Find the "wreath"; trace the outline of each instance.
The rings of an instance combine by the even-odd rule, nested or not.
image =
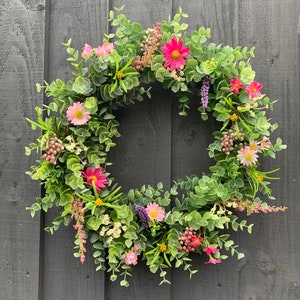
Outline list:
[[[37,120],[27,119],[33,130],[40,129],[42,134],[24,150],[28,156],[34,151],[41,156],[27,173],[34,180],[40,180],[45,192],[28,209],[33,217],[40,210],[46,212],[53,207],[59,207],[59,214],[45,230],[53,234],[62,225],[72,225],[75,230],[75,255],[83,264],[85,260],[87,240],[91,245],[97,270],[107,270],[113,282],[121,275],[120,284],[126,287],[133,266],[143,259],[152,273],[159,272],[162,283],[170,283],[166,277],[168,267],[182,267],[192,275],[198,271],[192,268],[191,253],[205,254],[205,264],[217,264],[227,258],[226,251],[240,259],[244,256],[230,237],[230,229],[235,231],[246,229],[251,233],[252,226],[242,217],[253,213],[285,211],[286,207],[271,206],[264,201],[274,200],[269,184],[273,173],[279,169],[264,172],[260,167],[260,159],[269,156],[275,159],[275,153],[286,147],[279,138],[272,142],[269,135],[277,128],[277,124],[271,124],[265,111],[273,108],[273,102],[262,91],[263,85],[255,80],[255,72],[250,65],[250,58],[254,56],[254,49],[216,45],[207,41],[210,37],[210,30],[202,27],[188,35],[185,31],[189,25],[180,21],[188,16],[180,9],[174,17],[156,24],[153,28],[143,29],[141,24],[129,21],[120,8],[110,12],[110,23],[117,28],[114,34],[105,35],[103,44],[95,48],[86,43],[82,52],[71,47],[71,38],[65,45],[69,60],[74,69],[72,78],[66,83],[59,79],[50,83],[37,84],[37,91],[43,90],[51,103],[36,108]],[[151,97],[151,86],[152,82],[160,82],[163,87],[175,93],[179,102],[179,115],[184,117],[188,115],[191,96],[197,94],[199,101],[199,116],[205,121],[209,116],[217,121],[219,130],[213,133],[215,141],[208,146],[208,156],[216,161],[209,173],[200,177],[193,175],[175,181],[169,190],[164,190],[161,182],[155,186],[147,185],[124,192],[108,172],[110,164],[108,154],[119,136],[118,125],[114,112],[119,108]]]

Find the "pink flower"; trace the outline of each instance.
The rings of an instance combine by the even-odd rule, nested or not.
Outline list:
[[[237,156],[241,163],[245,166],[249,166],[256,163],[258,158],[257,151],[253,150],[248,146],[245,146],[245,147],[238,151],[238,155]]]
[[[103,46],[97,46],[99,47],[95,48],[95,52],[98,57],[102,57],[107,55],[114,49],[114,45],[113,43],[109,43],[107,42],[102,45]]]
[[[85,47],[83,49],[82,54],[81,52],[82,57],[86,59],[90,57],[93,53],[93,47],[92,49],[91,45],[87,44],[85,44]]]
[[[221,263],[221,260],[211,257],[210,257],[209,261],[205,262],[205,264],[216,264]]]
[[[191,235],[191,239],[190,246],[191,246],[195,248],[197,248],[202,244],[200,243],[204,240],[203,239],[202,237],[192,236]]]
[[[105,42],[104,42],[103,46],[105,49],[108,55],[115,47],[115,45],[113,43]]]
[[[263,85],[255,81],[253,81],[250,85],[246,87],[246,91],[250,98],[251,99],[256,98],[254,97],[259,97],[261,96],[261,92],[260,91],[263,87]]]
[[[186,65],[185,57],[186,58],[190,56],[187,52],[191,49],[189,48],[183,48],[183,45],[184,41],[182,40],[178,41],[176,37],[174,36],[171,40],[166,43],[166,45],[161,47],[161,49],[164,53],[164,54],[163,58],[165,59],[164,69],[170,67],[170,71],[172,71],[176,68],[179,72],[180,71],[182,66]]]
[[[135,251],[139,250],[141,248],[141,244],[139,243],[135,244],[134,243],[133,250]]]
[[[146,211],[150,220],[152,221],[156,220],[159,221],[163,221],[165,214],[161,207],[158,204],[154,203],[150,203],[152,204],[148,204],[146,208]]]
[[[230,87],[229,91],[232,92],[234,91],[235,94],[239,94],[239,90],[245,87],[244,86],[242,83],[241,85],[240,78],[235,79],[237,80],[231,79],[233,80],[230,80],[231,87]]]
[[[84,109],[83,104],[79,102],[77,102],[72,105],[73,106],[68,107],[67,112],[66,111],[67,118],[72,124],[77,125],[83,125],[87,123],[89,121],[90,117],[90,113]]]
[[[136,265],[137,263],[138,256],[137,255],[134,251],[130,252],[125,255],[125,264],[130,265]]]
[[[86,180],[88,184],[93,185],[93,183],[94,183],[97,190],[99,192],[101,188],[105,188],[106,184],[108,184],[107,178],[106,180],[107,175],[101,173],[102,169],[101,167],[93,169],[89,167],[88,167],[85,173],[83,171],[82,174],[82,178],[83,176]]]
[[[260,150],[262,151],[270,147],[271,145],[271,143],[268,137],[264,136],[262,140],[260,142]]]
[[[204,253],[205,251],[207,255],[210,256],[210,255],[218,252],[219,250],[219,249],[210,245],[208,247],[203,249]]]

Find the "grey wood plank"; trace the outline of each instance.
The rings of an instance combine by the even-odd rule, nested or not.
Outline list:
[[[35,140],[37,133],[33,133],[30,127],[25,120],[25,117],[33,118],[34,106],[42,104],[42,98],[35,90],[35,83],[43,78],[44,66],[44,8],[43,1],[34,1],[27,2],[16,0],[2,2],[0,9],[1,38],[0,59],[0,92],[1,96],[0,109],[2,113],[0,120],[0,200],[0,236],[1,240],[0,249],[0,299],[38,299],[39,265],[39,255],[40,221],[38,215],[35,219],[31,218],[30,213],[25,210],[25,206],[30,206],[34,198],[39,195],[40,189],[25,173],[33,163],[35,158],[28,159],[24,153],[24,147]]]
[[[271,187],[277,199],[276,204],[289,206],[288,212],[282,214],[265,216],[264,218],[254,218],[258,223],[251,237],[241,236],[241,245],[247,249],[247,259],[239,273],[239,299],[259,298],[262,294],[264,299],[296,299],[300,297],[299,284],[300,280],[299,269],[300,265],[299,246],[299,205],[298,201],[299,189],[300,168],[298,151],[299,147],[299,121],[298,114],[300,110],[299,103],[299,72],[300,68],[299,53],[299,20],[300,8],[299,1],[240,1],[239,6],[239,41],[243,44],[253,43],[256,47],[256,57],[252,63],[257,72],[257,80],[264,84],[264,92],[269,95],[271,99],[278,99],[273,112],[269,114],[273,122],[277,122],[280,127],[274,134],[274,138],[280,135],[288,146],[287,150],[277,155],[276,161],[267,160],[263,166],[266,170],[280,167],[280,171],[276,175],[281,178],[280,182],[274,182]]]
[[[47,33],[47,42],[48,46],[47,57],[48,68],[47,81],[51,82],[57,78],[67,81],[71,76],[72,69],[66,60],[67,54],[63,55],[66,49],[60,44],[72,38],[72,47],[80,49],[87,43],[95,45],[101,44],[105,33],[108,31],[108,21],[109,1],[49,1],[49,25]],[[96,272],[92,257],[92,249],[88,248],[87,261],[82,265],[78,259],[73,257],[74,237],[75,233],[71,226],[67,228],[62,227],[52,237],[49,233],[44,233],[44,254],[43,299],[47,300],[51,299],[56,300],[64,299],[68,300],[81,299],[104,299],[105,283],[105,278],[103,272]],[[45,216],[45,225],[49,226],[56,215],[54,210]]]

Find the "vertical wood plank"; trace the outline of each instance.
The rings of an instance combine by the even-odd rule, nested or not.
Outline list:
[[[60,1],[48,1],[49,7],[49,25],[47,33],[48,54],[47,57],[48,68],[47,81],[51,82],[57,78],[67,81],[71,78],[72,69],[66,59],[68,54],[63,55],[65,49],[61,44],[71,38],[73,47],[80,49],[87,43],[91,44],[95,47],[101,43],[105,32],[107,34],[109,4],[109,0],[95,1],[92,0]],[[42,292],[43,290],[43,300],[47,300],[51,299],[55,300],[60,299],[73,300],[78,299],[104,299],[105,285],[105,280],[104,273],[95,271],[95,267],[92,256],[91,248],[87,247],[87,261],[82,265],[77,258],[73,257],[74,238],[75,232],[71,226],[67,228],[62,227],[52,237],[49,233],[44,233],[44,274]],[[49,226],[54,216],[56,216],[55,211],[46,214],[45,225]]]
[[[171,124],[172,96],[170,92],[165,92],[159,84],[152,86],[152,98],[145,101],[118,111],[118,120],[120,121],[121,137],[117,142],[117,147],[112,150],[111,161],[115,164],[112,168],[112,175],[126,192],[129,188],[140,187],[144,184],[155,184],[162,180],[166,188],[170,188],[171,166]],[[167,285],[159,286],[160,279],[158,274],[152,274],[142,261],[134,268],[133,277],[129,279],[130,287],[125,289],[118,286],[118,283],[112,283],[107,280],[107,291],[106,295],[107,299],[170,299],[170,286]],[[172,1],[129,1],[124,3],[123,1],[116,0],[112,2],[112,7],[119,7],[126,3],[124,12],[128,18],[134,22],[138,22],[142,24],[144,28],[155,26],[156,22],[167,18],[172,12]]]
[[[35,196],[39,195],[39,186],[32,182],[25,173],[33,163],[33,159],[28,159],[24,153],[24,147],[34,140],[37,134],[32,132],[31,127],[25,122],[25,117],[33,118],[34,106],[42,104],[42,97],[35,92],[35,82],[43,79],[44,61],[44,1],[33,1],[27,2],[19,0],[2,1],[0,8],[0,22],[1,26],[0,33],[2,45],[0,49],[0,92],[1,96],[0,109],[2,113],[0,120],[0,200],[0,237],[1,241],[0,248],[0,299],[37,299],[38,295],[39,263],[39,217],[32,219],[25,207],[30,205]]]
[[[265,161],[262,167],[267,170],[280,167],[280,171],[276,175],[282,179],[272,184],[273,192],[277,199],[276,205],[285,205],[289,207],[288,211],[283,214],[264,216],[264,218],[255,218],[257,225],[254,229],[253,235],[248,238],[241,235],[241,242],[247,250],[247,259],[239,273],[239,299],[259,298],[261,294],[266,299],[296,299],[300,297],[300,282],[299,269],[300,265],[299,246],[299,204],[298,204],[300,169],[298,150],[300,145],[299,138],[299,130],[300,126],[298,114],[300,110],[299,103],[299,72],[300,68],[299,51],[300,47],[299,38],[299,22],[300,8],[299,1],[239,1],[239,42],[245,45],[250,43],[256,46],[256,57],[253,62],[254,67],[257,72],[257,80],[264,84],[263,92],[269,95],[271,99],[278,99],[273,112],[269,114],[273,122],[279,123],[279,128],[274,136],[280,135],[288,146],[287,150],[277,155],[276,161]]]

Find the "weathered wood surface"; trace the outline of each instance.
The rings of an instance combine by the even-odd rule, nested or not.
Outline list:
[[[300,299],[300,226],[298,197],[300,193],[299,128],[299,70],[300,4],[298,0],[281,1],[277,0],[214,0],[173,1],[119,0],[51,0],[44,1],[5,0],[0,5],[0,15],[2,46],[0,50],[0,84],[2,117],[0,123],[1,200],[0,205],[1,242],[0,271],[0,299],[41,299],[45,300],[102,299],[238,299],[242,300],[259,299]],[[264,91],[273,99],[279,99],[270,117],[280,125],[278,133],[288,145],[288,150],[278,154],[276,161],[266,161],[263,166],[267,169],[280,167],[281,182],[272,183],[273,191],[278,200],[277,204],[290,207],[287,213],[250,217],[256,223],[252,235],[241,233],[235,235],[241,250],[246,253],[246,258],[238,262],[233,257],[217,266],[203,266],[203,257],[195,260],[200,270],[191,281],[186,273],[180,270],[171,273],[172,286],[158,286],[159,278],[153,275],[142,265],[135,269],[130,288],[125,289],[109,281],[109,277],[103,273],[94,271],[94,266],[91,258],[83,265],[72,256],[74,232],[72,228],[62,228],[53,236],[40,231],[39,218],[31,219],[29,213],[24,210],[39,193],[39,187],[23,174],[32,163],[24,155],[24,146],[34,138],[34,134],[25,123],[24,116],[30,117],[34,115],[34,106],[42,103],[43,99],[35,91],[35,82],[50,81],[56,78],[67,79],[72,73],[65,60],[61,43],[72,37],[74,46],[79,48],[86,43],[96,45],[101,43],[103,34],[112,30],[107,23],[108,10],[126,4],[125,13],[130,19],[141,23],[146,27],[175,13],[180,5],[190,17],[188,21],[191,30],[203,25],[211,28],[213,42],[233,45],[256,46],[256,58],[252,61],[257,74],[257,80],[264,84]],[[212,129],[218,125],[213,122],[202,122],[196,111],[192,109],[188,118],[182,118],[177,115],[176,95],[163,91],[156,85],[151,99],[120,111],[119,116],[122,137],[118,141],[118,147],[112,151],[112,174],[124,188],[137,187],[145,183],[153,184],[162,180],[167,188],[172,181],[192,173],[202,174],[210,165],[206,148],[211,139]],[[41,217],[41,224],[50,224],[52,216]]]
[[[40,189],[38,185],[32,183],[29,177],[24,174],[34,161],[24,156],[24,146],[37,135],[26,125],[25,116],[33,118],[35,105],[41,105],[42,97],[35,92],[35,83],[43,77],[44,65],[44,6],[42,1],[33,1],[9,0],[0,2],[0,34],[1,38],[0,59],[0,93],[1,97],[0,108],[1,113],[0,124],[0,224],[0,300],[17,299],[23,300],[30,299],[37,299],[38,295],[39,267],[39,243],[40,239],[39,218],[31,219],[25,210],[25,206],[31,206],[32,198],[39,194]]]

